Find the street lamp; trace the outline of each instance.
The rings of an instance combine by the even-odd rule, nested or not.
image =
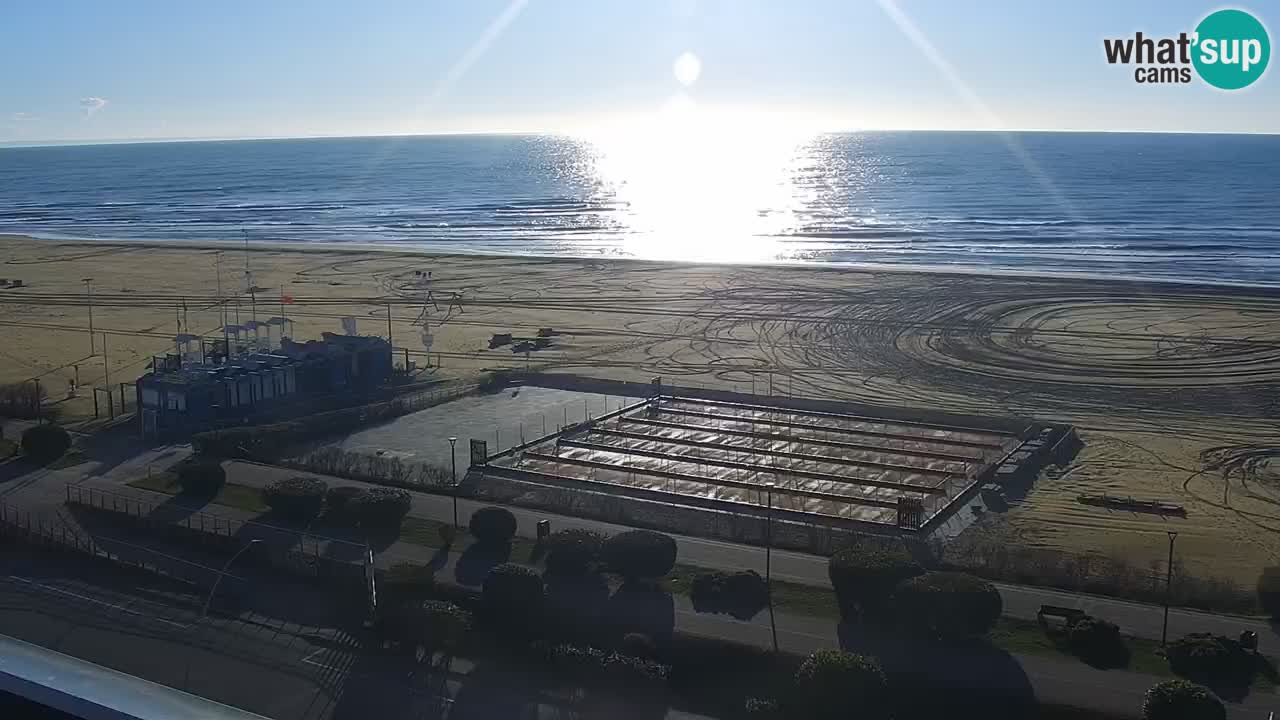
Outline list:
[[[91,283],[93,278],[87,277],[82,279],[86,286],[86,293],[88,305],[88,318],[89,332],[91,344],[91,357],[96,354],[94,342],[94,326],[93,321]]]
[[[457,437],[452,436],[448,438],[451,449],[451,472],[453,496],[453,524],[456,530],[459,526],[457,500],[458,486],[456,474],[456,445]]]
[[[1166,590],[1164,598],[1164,607],[1161,644],[1165,646],[1167,639],[1167,635],[1172,575],[1174,542],[1178,533],[1175,531],[1167,531],[1169,542],[1169,549],[1167,569],[1167,573]]]
[[[769,482],[765,484],[767,492],[766,523],[765,541],[766,545],[766,585],[769,604],[771,634],[774,653],[778,652],[778,645],[774,606],[772,599],[771,578],[772,497],[776,482]]]
[[[212,600],[222,579],[231,565],[237,558],[251,547],[259,543],[264,542],[260,539],[252,539],[244,546],[232,556],[219,572],[218,576],[215,581],[203,606],[201,616],[202,619],[206,617]]]

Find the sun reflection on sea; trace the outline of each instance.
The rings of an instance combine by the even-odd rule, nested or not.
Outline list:
[[[722,262],[755,262],[785,259],[786,247],[777,235],[794,229],[797,200],[793,179],[801,148],[814,136],[793,122],[781,122],[762,115],[704,111],[686,93],[674,96],[658,114],[585,136],[595,151],[594,168],[604,194],[627,208],[628,228],[620,250],[627,255],[653,259]]]

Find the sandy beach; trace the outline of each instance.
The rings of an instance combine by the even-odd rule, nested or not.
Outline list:
[[[60,400],[78,371],[82,391],[58,407],[68,418],[92,415],[90,385],[132,383],[155,353],[171,352],[176,331],[220,338],[219,285],[233,321],[287,315],[297,339],[339,330],[342,316],[357,317],[361,332],[386,335],[389,306],[394,344],[422,366],[422,296],[414,287],[416,271],[432,272],[434,303],[426,314],[444,375],[464,375],[488,368],[522,367],[631,380],[660,375],[679,382],[781,393],[964,412],[1027,416],[1076,424],[1086,445],[1074,463],[1041,479],[1025,500],[983,522],[989,530],[1031,545],[1114,554],[1146,566],[1167,552],[1166,528],[1178,530],[1178,553],[1193,570],[1249,583],[1280,554],[1280,464],[1269,460],[1280,449],[1280,295],[1263,290],[1093,280],[791,267],[694,265],[486,256],[451,256],[297,248],[251,248],[246,257],[255,287],[253,303],[246,293],[244,248],[62,242],[0,235],[0,277],[23,280],[23,288],[0,289],[0,383],[37,378]],[[1079,493],[1106,493],[1185,504],[1188,517],[1175,519],[1100,509],[1075,502]],[[492,333],[531,335],[544,326],[560,332],[553,347],[527,356],[487,345]],[[91,351],[85,277],[92,279],[94,339]]]

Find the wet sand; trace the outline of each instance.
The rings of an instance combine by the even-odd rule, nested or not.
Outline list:
[[[1086,445],[1073,465],[1043,478],[1024,500],[982,522],[1030,544],[1122,555],[1141,566],[1164,558],[1167,528],[1179,530],[1178,553],[1193,570],[1250,581],[1280,554],[1280,463],[1270,459],[1280,446],[1280,297],[1263,290],[1093,280],[792,267],[674,265],[654,263],[294,249],[250,251],[258,320],[281,314],[281,289],[296,301],[283,307],[299,339],[339,330],[340,317],[355,316],[362,332],[386,335],[390,304],[393,340],[422,366],[421,294],[413,288],[416,271],[432,271],[434,302],[427,316],[445,375],[467,375],[486,368],[524,367],[638,381],[660,374],[671,382],[810,396],[970,413],[1025,416],[1076,424]],[[60,406],[70,417],[92,413],[87,386],[105,382],[101,334],[106,333],[110,383],[130,382],[143,372],[151,354],[171,351],[176,330],[220,338],[217,248],[59,242],[0,236],[0,277],[23,279],[25,288],[0,290],[0,382],[39,377],[58,399],[79,365],[81,396]],[[1183,503],[1188,517],[1167,519],[1080,505],[1077,494],[1102,492]],[[524,355],[487,345],[493,332],[532,336],[543,326],[559,331],[551,348]],[[243,249],[222,247],[221,278],[224,299],[245,288]],[[84,277],[93,277],[95,339],[91,354]],[[227,304],[245,322],[256,313],[244,292]]]

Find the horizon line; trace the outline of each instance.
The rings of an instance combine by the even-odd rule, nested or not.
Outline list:
[[[112,138],[60,140],[0,141],[0,149],[146,144],[167,144],[294,140],[357,139],[390,139],[483,136],[527,137],[542,136],[581,137],[581,131],[511,130],[480,130],[392,133],[285,135],[209,136],[142,138]],[[1032,128],[902,128],[872,127],[866,128],[813,131],[813,136],[867,133],[1029,133],[1097,134],[1211,135],[1232,136],[1280,136],[1280,131],[1215,131],[1193,130]]]

